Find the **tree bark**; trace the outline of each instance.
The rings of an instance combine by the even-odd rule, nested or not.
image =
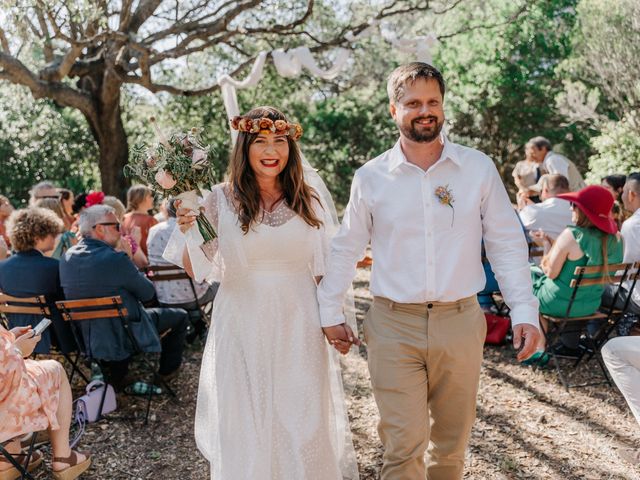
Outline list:
[[[115,196],[119,198],[125,198],[130,181],[124,176],[123,169],[128,160],[128,142],[122,119],[122,110],[120,104],[122,83],[113,72],[104,69],[99,75],[94,74],[79,80],[79,85],[90,91],[95,107],[92,115],[85,115],[99,149],[99,155],[98,163],[100,171],[102,191],[106,194]]]
[[[121,116],[121,110],[119,104],[112,113],[98,116],[100,123],[94,131],[94,136],[98,144],[100,156],[98,162],[100,171],[102,190],[105,194],[115,196],[119,198],[125,198],[127,189],[130,183],[123,173],[123,169],[128,160],[128,143]]]

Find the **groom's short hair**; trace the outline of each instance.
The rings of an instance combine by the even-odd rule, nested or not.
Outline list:
[[[427,80],[432,79],[437,80],[443,99],[445,94],[445,83],[442,74],[434,66],[421,62],[414,62],[397,67],[390,75],[387,84],[387,91],[389,99],[391,103],[397,103],[404,93],[404,88],[407,83],[413,84],[418,79],[423,79]]]

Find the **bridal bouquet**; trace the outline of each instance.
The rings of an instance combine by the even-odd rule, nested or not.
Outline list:
[[[198,230],[206,243],[217,237],[216,232],[200,208],[201,188],[210,188],[215,184],[214,169],[211,161],[213,149],[203,144],[198,129],[193,128],[189,132],[172,134],[168,139],[164,136],[155,123],[153,116],[151,121],[156,131],[157,141],[153,144],[137,144],[132,147],[129,162],[124,171],[125,175],[133,178],[154,190],[159,192],[165,197],[171,196],[181,200],[181,207],[198,212],[197,219]]]

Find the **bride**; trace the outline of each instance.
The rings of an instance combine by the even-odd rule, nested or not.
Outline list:
[[[315,172],[304,165],[297,142],[302,130],[299,125],[289,123],[282,113],[271,107],[260,107],[232,120],[231,126],[240,132],[230,159],[228,182],[216,186],[204,201],[205,213],[218,234],[218,238],[203,247],[207,258],[185,248],[182,257],[183,265],[191,276],[196,269],[214,271],[221,283],[214,305],[213,320],[203,355],[196,412],[195,434],[198,447],[211,464],[211,477],[216,480],[329,480],[358,479],[358,473],[345,406],[337,354],[324,340],[316,297],[316,281],[323,275],[329,240],[328,233],[333,225],[329,206],[321,191],[326,189]],[[180,207],[177,212],[180,230],[187,233],[194,225],[194,212]],[[350,343],[332,340],[337,350],[347,353]],[[321,182],[316,188],[310,186],[311,180]]]

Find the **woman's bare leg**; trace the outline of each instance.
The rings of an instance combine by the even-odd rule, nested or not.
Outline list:
[[[58,364],[62,372],[62,379],[60,387],[58,408],[56,414],[58,422],[60,428],[56,430],[49,429],[50,440],[54,457],[69,457],[71,453],[71,449],[69,445],[69,430],[71,421],[72,409],[72,394],[68,379],[62,365]],[[61,470],[68,467],[68,464],[63,462],[53,462],[52,466],[53,470]],[[78,460],[81,461],[86,457],[79,455]]]

